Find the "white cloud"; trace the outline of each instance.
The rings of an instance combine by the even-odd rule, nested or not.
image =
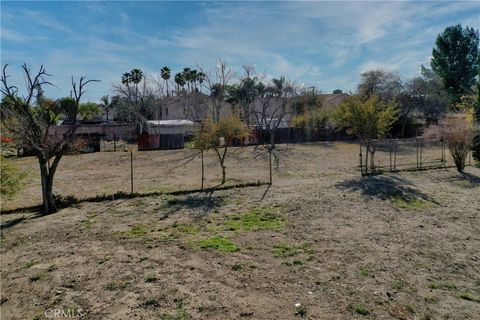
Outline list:
[[[20,43],[24,43],[30,41],[43,41],[48,39],[49,38],[45,36],[41,36],[31,35],[23,33],[8,29],[9,28],[2,28],[1,31],[1,40],[4,41],[10,41]]]

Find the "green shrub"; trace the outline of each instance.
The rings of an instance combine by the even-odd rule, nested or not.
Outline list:
[[[0,194],[3,197],[10,198],[14,197],[17,192],[21,190],[24,180],[27,174],[21,170],[10,161],[3,157],[0,158],[1,167],[1,171]]]

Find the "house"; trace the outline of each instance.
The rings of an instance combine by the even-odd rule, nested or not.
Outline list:
[[[320,98],[322,102],[322,106],[325,107],[336,107],[341,104],[344,100],[351,96],[350,95],[346,93],[339,93],[335,94],[333,93],[331,94],[320,94],[318,95]]]
[[[194,122],[190,120],[151,120],[146,122],[145,130],[137,137],[138,150],[151,150],[174,149],[180,149],[184,148],[185,137],[193,135],[195,126]]]

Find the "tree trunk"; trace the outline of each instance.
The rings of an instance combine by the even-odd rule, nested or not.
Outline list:
[[[271,153],[275,148],[275,143],[274,130],[270,131],[270,145]],[[274,153],[274,166],[275,170],[278,170],[279,168],[279,158],[276,153],[275,155]]]
[[[275,147],[275,142],[274,133],[275,131],[273,130],[271,131],[270,132],[270,144],[272,149],[276,148]]]
[[[49,170],[48,164],[47,160],[43,159],[39,159],[40,172],[41,176],[42,198],[42,213],[46,215],[47,214],[53,213],[57,211],[54,200],[53,195],[53,177],[56,170]]]
[[[42,202],[43,200],[42,208],[43,214],[50,214],[58,211],[55,202],[53,194],[53,188],[54,176],[59,163],[63,155],[59,153],[54,159],[50,167],[49,160],[43,158],[39,158],[39,162],[41,178],[42,194]]]
[[[221,185],[223,185],[226,181],[226,168],[224,164],[227,151],[227,146],[225,146],[224,149],[223,154],[221,154],[218,148],[218,147],[213,149],[216,153],[219,159],[219,162],[222,170],[222,174]]]
[[[366,140],[364,143],[366,148],[365,167],[366,173],[368,173],[369,168],[373,174],[374,170],[375,171],[374,157],[376,150],[376,146],[370,140]]]
[[[47,161],[43,159],[39,159],[40,172],[41,178],[42,200],[42,214],[46,214],[50,213],[50,210],[48,198],[48,189],[47,185],[48,177],[48,168]]]
[[[226,169],[223,163],[223,161],[221,162],[222,172],[222,178],[221,183],[222,185],[225,184],[226,180]]]

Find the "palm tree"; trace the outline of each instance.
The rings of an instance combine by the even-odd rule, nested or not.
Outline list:
[[[122,75],[122,84],[129,86],[128,85],[131,81],[131,74],[128,72],[127,72]]]
[[[162,78],[165,82],[166,90],[167,94],[167,98],[169,96],[168,83],[169,78],[170,80],[171,74],[171,69],[166,66],[164,66],[161,70],[161,76]]]
[[[195,71],[195,69],[190,71],[190,80],[192,84],[192,92],[193,92],[195,88],[196,90],[196,83],[198,79],[198,73],[196,69]]]
[[[272,89],[275,95],[281,95],[285,88],[284,88],[286,80],[284,76],[281,77],[277,79],[272,79],[272,83],[273,85]]]
[[[138,95],[138,85],[142,80],[144,78],[143,71],[135,68],[136,69],[132,69],[130,73],[130,81],[135,84],[135,93],[137,97]]]
[[[187,85],[187,91],[190,92],[191,76],[191,69],[189,68],[184,68],[182,72],[182,76],[184,80],[184,81]]]
[[[174,80],[177,85],[177,95],[180,91],[180,87],[182,87],[183,88],[185,84],[185,81],[183,72],[178,72],[180,73],[175,74]]]
[[[137,85],[141,82],[144,77],[143,72],[142,70],[138,69],[132,69],[132,70],[130,73],[130,78],[131,82],[132,82]]]

